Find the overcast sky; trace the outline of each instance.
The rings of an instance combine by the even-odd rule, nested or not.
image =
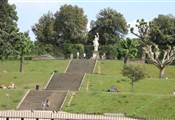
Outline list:
[[[134,25],[136,20],[138,19],[142,19],[143,18],[148,21],[151,20],[156,17],[160,14],[171,14],[175,17],[175,0],[148,0],[118,0],[69,0],[9,0],[10,3],[16,5],[17,14],[19,18],[18,23],[18,28],[19,26],[21,32],[23,32],[29,30],[30,32],[30,36],[32,40],[35,40],[35,37],[32,31],[31,32],[31,27],[36,23],[38,23],[39,18],[44,14],[49,12],[50,11],[54,13],[59,10],[60,6],[67,4],[76,5],[84,9],[85,14],[88,18],[88,22],[90,23],[91,20],[96,20],[96,16],[99,12],[102,9],[110,7],[110,8],[114,9],[122,14],[128,23],[132,26]],[[128,37],[135,37],[129,33]],[[88,24],[87,28],[89,29],[89,24]]]

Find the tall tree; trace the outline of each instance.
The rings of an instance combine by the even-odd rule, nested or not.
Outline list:
[[[16,46],[15,46],[19,56],[20,60],[20,72],[24,71],[23,70],[24,55],[25,55],[31,52],[32,50],[33,45],[34,45],[32,41],[30,40],[28,32],[24,32],[26,33],[19,33],[18,35],[18,39],[16,43]]]
[[[158,68],[160,72],[159,73],[159,78],[163,78],[164,76],[164,71],[166,66],[172,63],[175,58],[175,47],[167,46],[169,47],[165,50],[163,50],[163,57],[161,61],[161,52],[157,45],[151,46],[153,45],[146,45],[148,46],[144,47],[145,50],[148,55],[148,57],[152,60],[154,65]]]
[[[133,39],[128,38],[126,39],[121,39],[117,47],[117,50],[120,55],[120,56],[124,57],[124,64],[126,64],[128,60],[128,58],[135,58],[137,55],[137,51],[138,53],[137,47],[139,46],[138,41],[137,41]]]
[[[101,45],[113,44],[120,40],[126,33],[127,35],[128,30],[127,27],[128,29],[127,23],[125,19],[121,13],[119,13],[115,10],[110,8],[105,8],[107,9],[102,9],[97,16],[97,20],[95,22],[91,22],[91,24],[93,27],[89,33],[89,41],[92,41],[95,33],[98,32],[100,37],[100,41],[99,41]],[[93,31],[95,30],[96,32]]]
[[[39,22],[35,24],[32,28],[32,30],[34,33],[36,37],[37,41],[38,41],[45,44],[50,44],[55,45],[57,42],[55,38],[56,32],[54,30],[55,17],[54,17],[53,13],[49,12],[48,13],[43,15],[39,20]]]
[[[17,25],[17,21],[18,19],[15,5],[10,5],[8,2],[8,0],[1,0],[0,3],[0,47],[1,45],[0,50],[0,60],[4,60],[8,58],[8,57],[13,55],[14,53],[15,55],[15,50],[14,48],[15,42],[17,38],[16,36],[18,31]]]
[[[132,26],[130,30],[132,34],[133,34],[138,37],[140,41],[142,44],[142,46],[144,46],[149,43],[149,41],[150,35],[149,37],[150,33],[150,24],[143,19],[139,20],[139,18],[136,22],[136,25],[135,25],[138,30],[138,33],[134,31],[134,29]]]
[[[152,29],[150,36],[150,41],[154,42],[155,43],[161,47],[168,45],[175,45],[175,17],[172,15],[171,14],[167,15],[160,15],[162,14],[158,15],[158,17],[153,19],[152,23],[152,27],[154,27],[154,29]]]
[[[55,21],[55,30],[57,34],[57,40],[62,43],[64,42],[77,43],[82,43],[85,38],[86,29],[87,23],[87,17],[84,13],[83,9],[78,7],[79,6],[66,5],[64,5],[60,7],[60,11],[56,12],[55,15],[56,20]]]
[[[160,73],[159,78],[163,78],[164,74],[165,67],[173,62],[175,52],[174,47],[169,46],[174,44],[171,43],[173,43],[175,34],[173,31],[175,27],[171,28],[171,25],[175,24],[173,23],[175,22],[171,22],[173,17],[160,16],[159,20],[155,18],[153,21],[148,23],[146,22],[142,19],[140,22],[138,19],[136,26],[138,29],[138,33],[135,33],[133,28],[131,28],[131,32],[138,37],[139,37],[144,48],[144,50],[147,54],[150,59],[152,60],[154,65],[159,69]],[[165,26],[160,24],[166,24]],[[164,21],[165,23],[161,22]],[[155,45],[154,46],[154,47],[151,46]],[[170,31],[169,29],[170,27]],[[167,22],[168,21],[170,22]]]

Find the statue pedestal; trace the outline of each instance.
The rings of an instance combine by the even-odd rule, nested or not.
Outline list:
[[[99,54],[99,52],[97,51],[93,51],[93,54],[92,59],[100,59]]]

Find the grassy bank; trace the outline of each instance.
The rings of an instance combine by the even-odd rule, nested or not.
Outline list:
[[[61,73],[63,73],[65,70],[69,61],[67,60],[45,60],[41,61],[25,61],[24,64],[24,70],[22,73],[18,72],[19,70],[19,61],[6,61],[1,64],[0,65],[0,86],[4,85],[7,86],[11,84],[13,82],[15,85],[16,89],[0,89],[0,93],[2,97],[0,99],[0,109],[15,109],[17,105],[25,94],[27,90],[31,89],[35,89],[36,85],[39,85],[40,89],[44,89],[50,77],[54,71],[55,70],[56,70]],[[6,95],[10,94],[9,95],[9,96]]]
[[[171,95],[154,95],[144,94],[140,94],[134,93],[136,94],[124,93],[116,93],[98,92],[77,92],[74,96],[74,98],[69,107],[66,101],[63,110],[68,112],[81,113],[101,114],[108,113],[120,113],[131,116],[154,116],[165,117],[169,116],[170,117],[174,117],[175,113],[175,106],[174,108],[175,102],[175,97]]]
[[[175,73],[174,75],[175,66],[168,66],[165,71],[165,73],[168,79],[158,79],[159,72],[157,68],[153,65],[149,64],[145,64],[145,69],[149,74],[149,78],[146,78],[134,84],[134,92],[135,93],[131,94],[130,89],[131,88],[130,81],[128,78],[122,76],[121,71],[123,67],[123,61],[111,60],[106,60],[104,61],[98,61],[94,74],[86,74],[85,78],[83,81],[80,91],[76,92],[71,101],[70,100],[72,93],[70,92],[65,102],[62,110],[64,111],[76,113],[89,113],[93,114],[116,113],[120,113],[125,114],[129,116],[146,116],[153,117],[151,116],[162,117],[175,117],[175,96],[173,96],[173,92],[175,88]],[[0,85],[8,85],[14,82],[16,86],[16,89],[0,89],[0,93],[2,97],[0,99],[0,109],[15,109],[21,99],[29,89],[35,89],[36,84],[40,85],[40,89],[44,89],[45,86],[54,70],[56,70],[63,74],[66,68],[69,61],[67,60],[49,60],[47,61],[25,61],[24,72],[19,73],[19,61],[7,61],[0,65]],[[107,92],[108,88],[113,85],[117,85],[119,92],[117,93],[111,92]]]
[[[174,72],[175,66],[168,66],[165,71],[165,73],[168,79],[158,79],[159,73],[157,68],[153,65],[149,64],[144,64],[145,70],[149,75],[149,77],[134,84],[134,94],[131,94],[130,90],[131,90],[130,80],[127,78],[122,76],[121,71],[123,67],[123,61],[105,60],[107,61],[98,61],[97,66],[96,64],[95,74],[87,74],[81,87],[81,90],[75,94],[71,103],[69,107],[67,103],[70,103],[69,98],[73,95],[70,93],[67,100],[64,105],[63,110],[68,112],[83,113],[99,114],[110,113],[120,113],[125,114],[129,116],[138,116],[161,117],[175,117],[175,96],[173,96],[173,92],[175,88],[175,76]],[[111,85],[116,85],[120,91],[118,93],[108,92],[107,91]]]

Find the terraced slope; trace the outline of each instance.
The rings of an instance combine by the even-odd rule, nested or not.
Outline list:
[[[23,102],[22,103],[18,109],[19,110],[43,110],[42,106],[42,102],[47,99],[49,99],[50,103],[50,107],[49,105],[48,110],[53,110],[57,111],[60,110],[62,104],[64,100],[67,93],[67,92],[51,91],[50,90],[48,91],[44,90],[46,91],[30,91]]]
[[[79,74],[63,73],[56,73],[51,80],[46,89],[46,90],[50,90],[65,91],[76,91],[78,90],[82,80],[84,76],[84,74]]]

